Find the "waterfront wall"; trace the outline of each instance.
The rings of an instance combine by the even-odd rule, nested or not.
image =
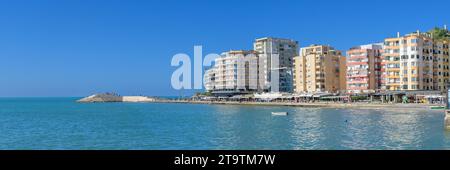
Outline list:
[[[151,102],[156,100],[153,98],[142,96],[123,96],[122,99],[123,102]]]

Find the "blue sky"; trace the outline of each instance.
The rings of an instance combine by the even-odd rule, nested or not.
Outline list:
[[[205,0],[166,0],[162,1],[112,0],[0,0],[0,96],[84,96],[92,93],[113,91],[125,95],[162,95],[167,96],[190,95],[192,91],[174,91],[170,84],[171,73],[177,68],[170,66],[172,56],[178,53],[186,53],[192,56],[194,45],[203,45],[203,53],[218,53],[232,49],[251,49],[253,40],[260,37],[269,36],[297,39],[302,47],[311,44],[329,44],[341,50],[345,50],[353,46],[375,42],[380,42],[387,37],[395,36],[396,32],[407,33],[418,30],[424,30],[450,23],[449,0],[410,1],[380,0],[369,1],[351,0],[340,1],[284,0],[271,1]]]

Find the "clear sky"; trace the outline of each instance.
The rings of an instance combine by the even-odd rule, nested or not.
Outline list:
[[[354,0],[330,1],[320,0],[272,0],[247,1],[239,0],[190,0],[163,0],[159,1],[113,0],[0,0],[0,96],[83,96],[99,92],[115,92],[125,95],[161,95],[168,96],[189,95],[192,91],[181,92],[172,89],[170,82],[172,72],[177,68],[170,66],[172,56],[178,53],[186,53],[192,56],[194,45],[203,45],[204,53],[218,53],[232,49],[252,49],[252,42],[259,37],[270,36],[295,39],[303,46],[314,44],[329,44],[341,50],[345,50],[353,46],[381,41],[385,38],[395,36],[398,31],[403,34],[415,31],[419,29],[425,31],[437,26],[450,25],[450,1],[446,0],[409,1],[389,0],[376,0],[368,1]]]

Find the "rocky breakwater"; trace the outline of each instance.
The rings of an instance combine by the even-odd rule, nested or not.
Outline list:
[[[102,94],[95,94],[76,101],[78,102],[85,103],[104,102],[154,102],[155,100],[155,98],[148,97],[144,96],[122,96],[112,93],[104,93]]]

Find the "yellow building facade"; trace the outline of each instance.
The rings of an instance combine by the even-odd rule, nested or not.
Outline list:
[[[300,55],[294,58],[294,90],[296,93],[315,92],[324,92],[335,93],[345,89],[345,73],[346,75],[345,57],[341,55],[341,51],[335,50],[332,46],[318,45],[312,45],[308,47],[301,48]]]
[[[428,33],[421,33],[419,31],[402,36],[399,35],[395,38],[388,38],[384,40],[382,68],[382,89],[394,91],[397,90],[437,90],[446,91],[446,85],[449,79],[449,68],[448,41],[441,40],[437,41],[433,40],[432,35]]]

